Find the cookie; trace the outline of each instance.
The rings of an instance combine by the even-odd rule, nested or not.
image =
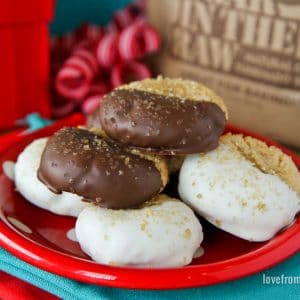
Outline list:
[[[251,137],[229,134],[222,137],[218,148],[209,153],[189,155],[186,158],[180,171],[179,182],[179,193],[183,201],[190,205],[196,212],[221,229],[244,239],[252,241],[264,241],[270,239],[280,230],[293,222],[296,214],[300,209],[300,174],[290,157],[274,146],[269,147],[263,142]]]
[[[102,129],[100,124],[100,120],[99,109],[97,109],[92,112],[92,113],[87,116],[86,125],[87,128],[93,128],[99,131],[103,130]]]
[[[149,79],[133,82],[129,84],[121,86],[104,97],[99,111],[100,123],[102,128],[109,137],[122,144],[158,154],[164,154],[168,155],[179,154],[188,154],[209,151],[217,147],[219,137],[223,132],[227,118],[227,110],[222,99],[209,89],[199,83],[191,81],[178,79],[172,79],[159,77],[155,79]],[[95,121],[92,126],[96,126]]]
[[[185,157],[186,156],[180,155],[182,156],[166,156],[167,166],[168,164],[168,169],[170,174],[173,173],[177,173],[180,169],[184,161]]]
[[[137,151],[130,151],[89,131],[83,129],[66,127],[56,132],[48,141],[43,153],[38,171],[38,178],[52,191],[56,193],[60,193],[64,191],[77,194],[84,198],[88,202],[96,202],[99,206],[115,209],[128,208],[137,206],[146,201],[151,199],[161,192],[168,180],[168,172],[166,164],[164,160],[155,156],[141,154]]]
[[[160,195],[155,199],[146,203],[141,207],[136,209],[116,210],[107,209],[96,206],[91,206],[83,211],[79,216],[76,223],[76,235],[83,251],[89,255],[94,261],[104,264],[119,266],[144,267],[155,268],[183,266],[190,263],[194,254],[199,247],[203,239],[202,228],[199,221],[190,208],[182,202],[164,195]]]
[[[15,165],[15,184],[17,191],[23,195],[27,200],[37,206],[57,214],[77,217],[82,210],[87,206],[87,203],[81,201],[82,197],[71,193],[65,192],[58,194],[51,192],[37,177],[37,172],[40,162],[42,154],[48,139],[46,138],[42,138],[34,141],[25,148],[20,154]]]

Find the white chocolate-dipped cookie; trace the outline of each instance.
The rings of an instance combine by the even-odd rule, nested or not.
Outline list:
[[[191,209],[182,202],[164,195],[160,195],[154,200],[147,203],[142,207],[137,209],[115,210],[103,208],[96,206],[91,206],[83,210],[79,216],[76,223],[76,235],[82,249],[86,253],[95,261],[104,264],[123,266],[144,267],[157,268],[182,266],[190,263],[196,250],[198,249],[203,239],[202,227],[199,221]]]
[[[264,143],[253,138],[229,134],[221,137],[219,148],[205,154],[187,155],[180,172],[179,181],[179,193],[183,201],[189,205],[200,215],[216,226],[234,235],[250,241],[264,241],[270,239],[279,231],[293,222],[296,214],[300,209],[300,174],[290,157],[282,153],[277,147],[269,147]]]
[[[77,195],[66,192],[60,194],[56,194],[50,191],[37,177],[37,170],[39,166],[42,153],[47,141],[47,138],[40,138],[28,145],[18,157],[15,167],[15,184],[18,191],[30,202],[37,206],[57,214],[77,217],[79,214],[88,204],[80,200],[83,198]]]

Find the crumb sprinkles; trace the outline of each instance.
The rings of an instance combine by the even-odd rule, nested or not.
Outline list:
[[[227,109],[222,99],[211,90],[203,85],[197,82],[188,80],[184,80],[179,78],[176,79],[172,78],[172,79],[165,77],[159,76],[155,79],[144,79],[146,80],[132,82],[128,84],[120,86],[118,89],[135,89],[145,91],[162,95],[170,97],[178,97],[183,104],[187,100],[202,101],[213,102],[220,106],[228,119],[228,114]]]
[[[249,136],[244,136],[240,134],[236,134],[234,135],[229,133],[225,135],[220,138],[220,142],[225,144],[234,149],[237,154],[241,155],[251,162],[260,170],[265,173],[278,176],[296,192],[300,197],[300,174],[296,166],[290,157],[282,152],[279,148],[272,146],[269,147],[267,144],[262,141],[256,139]],[[246,188],[249,183],[247,179],[244,179],[243,183]]]
[[[261,212],[262,212],[262,213],[267,211],[267,207],[265,203],[261,202],[259,202],[256,206],[257,209]]]

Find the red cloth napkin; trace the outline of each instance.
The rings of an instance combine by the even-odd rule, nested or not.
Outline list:
[[[60,299],[55,296],[32,285],[24,281],[0,271],[0,299],[7,300],[37,300],[41,299],[46,300],[55,300]]]

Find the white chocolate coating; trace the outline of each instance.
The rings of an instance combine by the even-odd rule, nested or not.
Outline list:
[[[234,235],[250,241],[264,241],[270,239],[280,230],[293,222],[296,214],[300,209],[300,199],[296,192],[293,190],[278,176],[264,173],[242,155],[234,151],[227,145],[221,143],[217,149],[205,154],[187,155],[180,172],[179,183],[179,193],[183,201],[189,205],[199,214],[218,227]]]
[[[80,200],[83,198],[77,195],[65,192],[61,194],[56,194],[50,191],[37,177],[37,171],[39,166],[42,153],[47,141],[47,138],[42,138],[34,141],[26,147],[18,157],[15,167],[15,184],[18,191],[30,202],[42,208],[57,214],[77,217],[79,214],[88,204]]]
[[[190,208],[180,201],[167,199],[158,203],[138,209],[114,210],[93,206],[84,209],[77,219],[76,226],[76,235],[83,251],[87,253],[94,260],[103,264],[125,266],[157,268],[182,266],[190,263],[194,254],[201,243],[203,239],[202,228],[199,221]]]

